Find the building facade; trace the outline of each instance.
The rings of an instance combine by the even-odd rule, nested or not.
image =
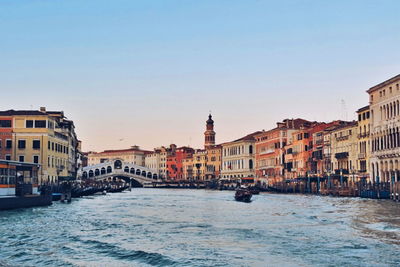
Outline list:
[[[358,117],[358,153],[357,168],[360,178],[364,179],[368,182],[371,182],[370,175],[370,156],[371,152],[370,141],[370,110],[368,106],[362,108],[357,111]]]
[[[194,149],[189,147],[179,147],[167,155],[166,174],[166,179],[169,180],[173,180],[177,181],[182,180],[184,179],[183,164],[183,160],[192,157],[194,152]]]
[[[347,178],[347,180],[355,182],[359,181],[357,166],[358,154],[358,123],[355,121],[337,127],[329,132],[330,136],[330,145],[331,167],[331,175],[338,177]]]
[[[56,182],[62,179],[69,178],[76,178],[78,165],[76,152],[78,143],[72,121],[66,122],[63,112],[47,111],[44,107],[39,110],[9,110],[0,112],[0,119],[1,123],[0,128],[2,136],[1,140],[0,155],[9,160],[39,164],[40,166],[38,175],[39,183],[50,182]]]
[[[206,148],[207,160],[206,165],[207,163],[206,170],[206,178],[205,178],[207,181],[217,179],[217,180],[221,178],[222,157],[222,146],[220,145],[213,145],[215,146],[210,146]]]
[[[222,144],[222,164],[221,175],[222,179],[227,180],[236,180],[240,181],[241,178],[248,178],[255,177],[255,143],[256,141],[255,136],[261,132],[255,132],[239,139],[234,141]]]
[[[106,150],[102,152],[93,152],[88,154],[88,165],[94,165],[113,160],[118,159],[122,160],[125,162],[130,163],[141,166],[145,166],[145,161],[146,155],[151,151],[142,150],[137,146],[133,146],[128,149],[112,150]]]
[[[273,184],[277,182],[282,182],[285,176],[285,166],[286,162],[285,155],[285,147],[287,144],[292,142],[293,133],[302,127],[306,127],[310,125],[310,122],[302,119],[287,119],[282,122],[278,122],[276,128],[266,131],[261,132],[255,136],[256,140],[255,144],[256,152],[255,161],[256,159],[256,175],[258,180],[264,183]]]
[[[400,74],[392,78],[372,87],[367,91],[369,95],[370,101],[371,147],[370,168],[371,178],[374,183],[394,181],[400,181],[399,165],[400,155],[400,133],[399,129],[400,125]]]

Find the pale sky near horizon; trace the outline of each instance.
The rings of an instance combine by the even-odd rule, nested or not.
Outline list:
[[[355,110],[368,104],[367,89],[398,74],[400,69],[400,21],[399,17],[400,1],[354,1],[273,1],[251,0],[106,0],[0,0],[0,110],[15,109],[37,109],[44,105],[49,110],[63,110],[68,118],[74,120],[78,136],[83,142],[83,149],[100,151],[106,149],[125,148],[135,144],[147,149],[173,143],[201,148],[203,144],[203,134],[209,110],[213,113],[218,143],[230,141],[255,131],[274,127],[276,122],[284,119],[301,117],[308,120],[329,121],[336,119],[355,119]]]

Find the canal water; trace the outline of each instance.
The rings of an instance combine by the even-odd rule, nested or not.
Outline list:
[[[250,204],[234,202],[232,192],[189,190],[135,189],[130,192],[78,199],[69,204],[56,203],[49,207],[0,212],[0,266],[275,266],[400,266],[400,204],[387,201],[295,195],[261,194]]]

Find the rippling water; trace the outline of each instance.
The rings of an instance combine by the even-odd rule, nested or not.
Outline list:
[[[255,197],[251,204],[233,202],[233,192],[189,190],[136,189],[131,192],[79,199],[70,204],[57,203],[49,207],[0,212],[0,266],[400,266],[400,204],[386,201],[294,195],[263,194]]]

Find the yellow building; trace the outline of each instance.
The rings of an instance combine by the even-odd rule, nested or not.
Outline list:
[[[67,136],[55,131],[55,128],[59,126],[56,118],[51,116],[44,111],[17,111],[11,110],[0,113],[0,115],[6,114],[12,117],[13,122],[12,147],[12,160],[23,162],[35,163],[40,164],[38,177],[39,183],[48,182],[57,182],[59,177],[64,177],[68,176],[68,164],[69,144]]]
[[[349,181],[358,181],[359,177],[358,176],[357,166],[358,156],[358,123],[355,121],[337,127],[329,132],[330,136],[331,162],[332,166],[331,169],[333,172],[332,174],[337,177],[342,176]]]
[[[207,152],[208,151],[199,149],[198,151],[197,149],[193,155],[193,178],[196,180],[206,180],[207,160]]]
[[[358,153],[357,168],[359,177],[365,179],[369,182],[371,177],[369,176],[370,170],[370,152],[371,154],[370,147],[370,110],[369,106],[367,106],[362,108],[357,111],[358,117]]]
[[[194,179],[194,174],[193,161],[193,157],[189,157],[182,160],[183,175],[183,179],[186,180],[190,180]]]
[[[208,146],[206,149],[207,158],[206,156],[207,163],[206,170],[206,180],[211,180],[220,178],[222,162],[222,147],[221,145],[218,145],[214,146]]]

